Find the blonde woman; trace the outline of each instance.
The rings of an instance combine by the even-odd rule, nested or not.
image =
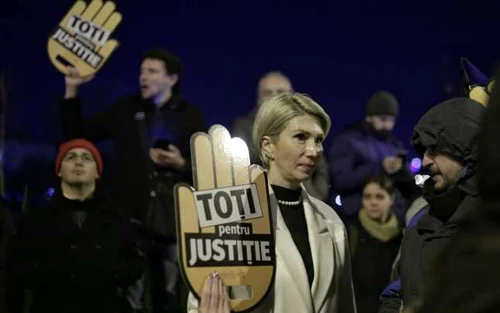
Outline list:
[[[296,93],[277,95],[263,103],[257,114],[253,130],[253,142],[260,152],[262,161],[268,175],[270,198],[275,225],[276,247],[276,274],[273,289],[259,307],[253,312],[264,312],[287,313],[293,312],[308,313],[347,313],[356,312],[352,283],[346,231],[343,223],[331,207],[308,194],[302,184],[309,179],[323,151],[323,142],[330,129],[330,118],[320,105],[307,96]],[[224,313],[229,311],[227,294],[219,276],[215,275],[207,279],[199,307],[194,297],[190,295],[189,312],[212,313]]]

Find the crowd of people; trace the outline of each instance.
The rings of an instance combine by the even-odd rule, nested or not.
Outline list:
[[[392,132],[400,112],[398,100],[390,91],[380,90],[367,99],[365,115],[335,135],[331,145],[324,148],[324,141],[330,131],[331,121],[325,109],[302,90],[295,91],[290,80],[283,72],[271,71],[258,81],[256,107],[229,127],[232,136],[242,138],[248,145],[251,163],[262,166],[268,178],[272,209],[276,214],[276,273],[272,290],[254,312],[376,313],[380,312],[492,312],[499,308],[496,292],[483,290],[476,285],[496,278],[482,268],[476,280],[468,280],[467,271],[476,271],[480,266],[473,256],[477,255],[488,269],[493,269],[498,251],[496,227],[497,178],[499,158],[495,138],[500,110],[500,98],[492,80],[485,79],[466,66],[464,94],[434,105],[415,125],[411,141],[412,148],[422,159],[423,173],[429,176],[421,188],[417,186],[407,160],[408,152]],[[144,53],[140,66],[139,93],[122,97],[111,107],[90,117],[81,114],[85,104],[79,95],[80,88],[94,77],[82,77],[76,68],[69,67],[65,79],[65,95],[58,104],[61,115],[61,129],[66,139],[59,147],[54,171],[60,182],[47,208],[28,211],[15,222],[6,206],[0,209],[0,312],[73,313],[185,312],[218,313],[230,312],[229,297],[220,276],[215,273],[207,277],[200,300],[191,294],[181,278],[177,252],[174,187],[178,183],[192,184],[190,138],[194,133],[207,130],[202,109],[186,102],[181,90],[183,67],[181,59],[168,51],[152,50]],[[111,140],[114,148],[110,197],[100,186],[105,165],[96,143]],[[470,293],[478,297],[464,303],[463,295]],[[338,194],[343,204],[339,205],[333,200]]]

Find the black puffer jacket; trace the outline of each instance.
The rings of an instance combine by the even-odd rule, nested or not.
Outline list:
[[[428,149],[451,155],[464,163],[466,169],[458,183],[442,194],[436,195],[424,191],[424,196],[429,204],[427,213],[418,215],[420,220],[411,222],[405,234],[401,248],[401,257],[396,267],[399,276],[395,281],[391,282],[382,295],[382,303],[379,312],[399,312],[401,305],[405,307],[418,306],[425,286],[424,281],[437,257],[445,246],[461,226],[477,208],[480,202],[477,185],[476,174],[478,155],[478,142],[483,116],[486,110],[480,103],[466,98],[455,98],[437,105],[428,111],[415,126],[412,138],[412,144],[415,150],[421,155]],[[449,213],[447,217],[443,217],[442,211]]]

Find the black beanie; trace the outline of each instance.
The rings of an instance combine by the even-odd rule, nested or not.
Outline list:
[[[366,109],[366,116],[380,115],[384,115],[397,116],[398,114],[398,108],[399,104],[395,96],[391,93],[387,91],[381,91],[377,92],[371,96],[368,102]]]

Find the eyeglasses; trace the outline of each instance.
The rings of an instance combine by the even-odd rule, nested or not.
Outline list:
[[[92,156],[92,155],[84,153],[85,154],[78,155],[74,153],[70,153],[66,155],[63,160],[66,161],[70,161],[75,162],[79,159],[81,159],[82,162],[90,163],[95,162]]]

